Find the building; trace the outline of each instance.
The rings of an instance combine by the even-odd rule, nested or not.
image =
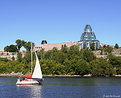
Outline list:
[[[78,42],[65,42],[63,43],[50,44],[47,44],[35,45],[34,49],[37,51],[41,51],[39,50],[44,49],[45,51],[52,50],[55,46],[59,51],[61,49],[62,45],[66,45],[67,47],[71,47],[73,45],[78,45]]]
[[[0,58],[7,58],[8,60],[12,60],[13,56],[16,61],[17,59],[17,52],[5,52],[4,50],[0,50]],[[25,51],[24,50],[20,50],[20,51],[22,55],[23,58],[25,54]]]
[[[42,40],[41,44],[39,45],[35,45],[34,47],[35,51],[41,51],[39,50],[44,49],[45,51],[52,50],[55,46],[59,51],[62,47],[62,45],[67,45],[65,46],[70,47],[74,45],[78,45],[80,48],[81,49],[88,47],[90,49],[93,42],[95,46],[95,49],[99,49],[100,45],[101,47],[108,46],[103,44],[98,40],[97,41],[96,36],[94,32],[92,32],[92,29],[90,25],[88,24],[87,24],[84,29],[84,32],[82,33],[80,41],[74,42],[68,42],[60,43],[52,44],[48,44],[46,40]],[[12,60],[13,56],[14,57],[16,61],[17,59],[17,53],[13,52],[5,52],[4,50],[0,50],[0,58],[9,58],[7,59]],[[108,56],[104,54],[106,53],[102,54],[104,55],[99,55],[101,54],[101,50],[97,50],[93,51],[94,55],[97,55],[95,56],[99,58],[101,57],[105,58]],[[112,51],[112,55],[113,54],[116,56],[121,56],[121,49],[115,49]],[[19,51],[22,53],[22,57],[24,57],[25,53],[25,51]]]
[[[46,51],[54,49],[52,48],[55,47],[59,50],[61,49],[62,45],[66,44],[67,47],[71,47],[73,45],[78,45],[80,48],[81,49],[88,47],[90,50],[90,48],[93,42],[95,46],[95,49],[99,49],[100,45],[102,46],[102,44],[98,41],[100,40],[97,40],[94,32],[92,32],[92,29],[90,25],[88,23],[85,27],[84,32],[82,33],[80,41],[76,42],[68,42],[62,43],[52,44],[48,44],[46,40],[42,40],[41,45],[35,45],[35,47],[34,47],[36,51],[43,49]]]
[[[46,40],[42,40],[41,44],[47,44],[47,41]]]
[[[88,47],[90,49],[93,42],[95,46],[95,49],[99,49],[100,45],[100,44],[99,40],[97,40],[94,32],[92,32],[92,29],[90,25],[88,23],[85,27],[84,32],[82,33],[80,41],[78,43],[81,49]]]

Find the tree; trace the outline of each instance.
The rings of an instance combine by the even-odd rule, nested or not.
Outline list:
[[[74,45],[70,47],[68,52],[71,56],[73,54],[78,55],[79,53],[79,46],[75,45]]]
[[[39,59],[43,59],[45,56],[45,52],[43,47],[41,50],[37,52],[38,57]]]
[[[11,46],[6,46],[4,49],[4,51],[11,52],[17,52],[18,50],[17,51],[17,46],[15,45],[9,45]]]
[[[32,50],[31,49],[31,42],[27,42],[24,44],[24,48],[28,51]],[[34,47],[34,43],[32,43],[32,47]]]
[[[68,48],[65,43],[63,46],[62,44],[61,50],[62,52],[67,53]]]
[[[66,54],[61,51],[59,51],[55,53],[53,59],[57,62],[63,64],[64,60],[67,58],[67,54]]]
[[[69,59],[67,57],[64,61],[64,63],[63,63],[65,67],[65,74],[67,74],[74,75],[75,73],[75,65],[77,61],[76,59],[67,60]]]
[[[108,46],[104,48],[104,52],[106,52],[108,54],[112,52],[113,48],[110,46]]]
[[[4,47],[4,51],[8,52],[9,50],[9,46],[5,46],[7,47]]]
[[[103,55],[103,49],[101,49],[100,55]]]
[[[1,61],[5,62],[10,61],[6,58],[0,58],[0,63]]]
[[[92,60],[96,59],[96,57],[93,53],[92,51],[87,48],[86,48],[81,51],[81,52],[83,59],[87,61],[88,62],[92,61]]]
[[[119,56],[115,56],[111,54],[110,53],[107,57],[107,58],[109,62],[113,67],[114,68],[116,69],[117,74],[121,74],[121,57]]]
[[[54,56],[55,56],[57,52],[58,54],[58,50],[55,46],[53,49],[46,52],[45,55],[46,60],[47,59],[54,60]]]
[[[23,40],[18,39],[17,41],[16,39],[17,48],[19,51],[21,47],[25,45],[23,44],[27,43]]]
[[[89,67],[87,66],[89,66],[87,62],[85,60],[81,59],[77,61],[75,65],[75,74],[78,75],[84,75],[89,73]]]
[[[22,56],[21,52],[18,52],[17,55],[17,59],[20,63],[22,60]]]
[[[25,55],[22,61],[23,62],[26,64],[31,62],[31,52],[29,51],[28,50],[25,54]]]
[[[45,59],[49,59],[52,60],[54,56],[54,54],[52,50],[47,50],[49,51],[45,52]]]
[[[58,52],[58,51],[57,47],[53,47],[52,51],[53,53]]]
[[[15,57],[13,55],[12,58],[13,62],[15,59]]]
[[[95,43],[92,43],[90,48],[92,49],[90,50],[95,50]]]
[[[109,64],[109,63],[106,59],[100,58],[98,58],[90,62],[89,68],[92,75],[95,76],[104,76],[108,75],[112,76],[115,72],[115,71],[112,66],[113,65]]]
[[[120,46],[116,43],[114,47],[114,48],[118,49],[119,47]]]

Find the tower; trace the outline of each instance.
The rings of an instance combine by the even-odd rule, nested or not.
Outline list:
[[[98,49],[99,47],[99,41],[97,40],[94,32],[92,32],[92,29],[90,25],[88,24],[87,24],[84,29],[84,31],[81,36],[81,38],[79,42],[80,47],[81,49],[84,48],[88,47],[90,49],[93,42],[95,45],[95,49]]]

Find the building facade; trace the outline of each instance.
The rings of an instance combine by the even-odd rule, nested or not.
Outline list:
[[[99,49],[100,45],[100,44],[99,40],[97,40],[94,32],[92,32],[92,29],[90,25],[88,23],[85,27],[83,34],[82,32],[81,38],[78,44],[80,45],[78,46],[82,49],[88,47],[90,49],[92,44],[94,43],[95,47],[95,49]]]
[[[62,45],[66,45],[67,47],[71,47],[73,45],[78,45],[78,42],[65,42],[63,43],[50,44],[47,44],[35,45],[34,49],[37,51],[41,51],[39,50],[44,49],[45,51],[52,50],[55,46],[59,51],[62,47]]]

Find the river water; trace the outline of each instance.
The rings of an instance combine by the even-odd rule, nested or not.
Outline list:
[[[42,85],[23,86],[16,86],[16,82],[17,78],[5,77],[0,77],[0,98],[121,98],[121,78],[44,78]]]

